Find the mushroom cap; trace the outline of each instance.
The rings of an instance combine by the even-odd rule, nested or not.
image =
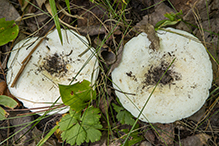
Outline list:
[[[87,39],[83,36],[82,36],[71,30],[62,30],[63,42],[63,46],[60,42],[57,30],[55,30],[49,34],[37,48],[32,55],[32,57],[24,69],[16,83],[14,87],[11,87],[11,85],[21,67],[21,63],[39,41],[40,40],[35,37],[29,39],[23,40],[14,47],[12,51],[7,65],[8,69],[7,76],[7,83],[10,91],[12,95],[13,95],[23,102],[24,106],[28,108],[38,108],[47,106],[51,106],[59,97],[57,104],[63,103],[62,102],[59,91],[58,84],[63,84],[67,85],[76,77],[72,84],[85,79],[93,83],[97,78],[99,72],[97,59],[95,56],[95,52],[93,48],[91,48],[85,53],[80,57],[80,55],[87,49],[89,45]],[[67,112],[69,107],[62,109],[58,108],[60,114]],[[58,111],[55,110],[47,114],[52,114]]]
[[[190,34],[184,31],[171,28],[167,28],[167,31],[159,30],[156,32],[160,40],[160,47],[158,51],[149,48],[151,43],[144,32],[133,38],[125,44],[121,61],[119,65],[112,73],[113,88],[123,92],[115,91],[115,92],[123,106],[134,116],[137,118],[141,110],[148,99],[150,100],[148,102],[139,119],[146,122],[157,123],[155,122],[164,123],[170,123],[190,116],[200,109],[208,97],[213,77],[211,62],[205,48],[197,38]],[[168,67],[169,65],[170,67],[166,73],[160,81],[153,94],[152,91],[161,77]],[[170,65],[174,58],[176,59],[171,66]],[[149,99],[150,93],[152,93],[151,97]]]

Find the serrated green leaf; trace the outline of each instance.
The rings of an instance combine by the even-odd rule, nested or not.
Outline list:
[[[86,110],[83,115],[81,119],[82,123],[82,124],[86,126],[87,124],[88,126],[91,125],[95,127],[96,128],[100,128],[98,129],[102,128],[102,126],[99,122],[98,124],[99,120],[100,116],[101,117],[99,114],[100,110],[96,108],[92,107],[91,107],[87,109]],[[89,120],[83,120],[85,119],[91,119]]]
[[[132,114],[127,111],[122,107],[120,107],[113,103],[113,105],[114,109],[117,113],[116,117],[118,121],[122,124],[124,124],[133,125],[135,121],[133,118],[135,118],[131,115]]]
[[[72,145],[74,145],[76,143],[77,145],[81,145],[86,139],[86,132],[81,128],[83,128],[78,122],[77,124],[73,126],[69,129],[65,131],[61,134],[62,139],[65,140],[66,140],[66,142]]]
[[[121,124],[124,124],[133,125],[135,121],[133,118],[133,117],[128,111],[124,110],[122,111],[121,111],[117,114],[116,118],[120,121]]]
[[[113,103],[112,104],[113,106],[115,111],[118,113],[122,110],[124,110],[124,108],[117,105]]]
[[[0,95],[0,104],[6,107],[14,109],[12,108],[14,108],[19,104],[13,99],[12,98],[5,95]]]
[[[78,116],[78,114],[75,114],[75,116],[68,114],[66,115],[63,117],[62,116],[62,120],[59,122],[60,128],[60,130],[64,131],[68,129],[72,126],[76,124],[78,121],[77,122]]]
[[[58,14],[57,16],[57,11],[56,7],[55,0],[49,0],[49,3],[51,8],[52,14],[54,18],[53,17],[56,27],[56,28],[58,32],[59,37],[62,45],[63,43],[63,42],[61,30],[59,19]]]
[[[70,114],[67,115],[63,117],[59,123],[60,129],[64,132],[62,132],[61,136],[63,140],[66,140],[66,142],[72,145],[77,144],[77,145],[81,145],[84,141],[89,142],[89,141],[94,142],[99,140],[101,136],[101,132],[98,130],[102,128],[102,126],[99,120],[100,118],[99,111],[100,113],[99,109],[92,107],[88,107],[84,112],[82,116],[81,116],[80,116],[81,112],[77,113],[75,111],[71,111],[70,109]],[[79,118],[78,118],[79,116],[81,117]]]
[[[89,101],[96,98],[96,91],[92,89],[91,85],[90,87],[90,82],[86,80],[83,80],[81,83],[79,82],[72,85],[59,85],[60,94],[63,102],[66,105],[70,106],[71,109],[76,111],[77,112],[81,111],[83,109],[88,105]]]
[[[0,46],[7,44],[9,41],[14,40],[17,36],[19,32],[19,28],[16,24],[14,20],[10,21],[5,21],[5,18],[1,18],[0,21]]]

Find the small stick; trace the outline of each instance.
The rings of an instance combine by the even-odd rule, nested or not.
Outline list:
[[[27,61],[23,64],[22,65],[16,76],[13,81],[11,85],[11,87],[14,87],[21,74],[26,66],[30,60],[32,56],[30,56]]]
[[[26,57],[21,63],[23,64],[28,60],[29,60],[30,57],[33,53],[38,47],[42,42],[44,39],[43,37],[41,40],[40,38],[40,40],[37,44]]]
[[[46,37],[51,30],[56,26],[54,24],[45,35],[42,39],[41,37],[41,39],[37,44],[31,51],[28,55],[22,62],[23,65],[27,60],[33,53],[38,47]],[[61,18],[62,19],[64,15],[62,15]]]
[[[37,44],[26,57],[21,63],[22,63],[22,65],[19,71],[11,85],[11,87],[15,87],[14,86],[16,83],[19,77],[27,64],[31,58],[33,56],[31,56],[33,53],[38,47],[46,37],[51,30],[56,26],[54,24],[50,29],[45,35],[45,37],[41,38],[41,39]],[[64,14],[63,16],[60,17],[63,18]]]

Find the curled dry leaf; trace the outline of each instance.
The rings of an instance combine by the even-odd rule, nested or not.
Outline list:
[[[119,63],[120,64],[122,58],[123,46],[124,48],[123,42],[122,42],[116,54],[116,60],[114,64],[112,64],[112,65],[109,72],[108,71],[108,75],[111,74],[112,71],[117,67],[118,67]]]
[[[154,27],[154,26],[149,23],[146,23],[148,24],[136,26],[135,29],[139,32],[145,32],[147,35],[147,37],[151,43],[149,47],[151,49],[155,51],[155,50],[159,50],[160,46],[160,42],[159,38],[156,33]]]
[[[107,65],[113,64],[116,60],[116,56],[115,54],[111,49],[111,48],[104,43],[103,45],[102,43],[103,41],[98,37],[97,36],[94,40],[95,45],[98,45],[96,46],[101,47],[100,52],[99,50],[99,55],[102,59]]]
[[[40,8],[42,8],[42,5],[47,1],[45,0],[36,0],[36,1]]]
[[[7,85],[5,81],[0,81],[0,95],[3,95],[6,89]]]
[[[100,56],[102,57],[106,64],[111,65],[109,64],[113,64],[116,60],[116,56],[114,52],[108,47],[109,48],[101,48],[100,52]]]

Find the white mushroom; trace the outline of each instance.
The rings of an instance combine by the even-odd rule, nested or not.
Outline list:
[[[35,38],[27,39],[20,42],[14,47],[9,58],[8,63],[7,81],[10,92],[16,97],[23,102],[24,106],[28,108],[38,108],[47,106],[51,106],[60,96],[58,86],[58,84],[63,84],[68,85],[75,77],[74,83],[85,79],[89,81],[95,81],[99,72],[97,59],[95,56],[95,52],[93,48],[91,48],[87,51],[89,45],[86,38],[78,34],[73,31],[67,30],[62,30],[63,42],[63,46],[60,42],[58,35],[57,30],[55,30],[47,36],[35,51],[32,55],[32,57],[22,72],[14,87],[11,86],[23,63],[21,63],[24,59],[39,41]],[[59,113],[64,113],[69,110],[66,108],[63,110],[59,111]],[[57,105],[58,104],[62,103],[61,98],[57,101]],[[55,113],[55,110],[49,113],[50,114]],[[82,69],[80,73],[80,69]]]
[[[147,37],[147,34],[143,32],[136,37],[132,39],[125,45],[121,61],[119,65],[112,73],[112,79],[114,88],[121,91],[115,91],[122,104],[133,116],[137,117],[153,90],[155,86],[173,60],[176,59],[163,77],[156,88],[139,119],[146,122],[151,122],[170,123],[190,116],[199,110],[205,102],[208,97],[212,81],[212,66],[205,48],[198,39],[187,32],[171,28],[167,28],[167,31],[160,30],[156,33],[160,40],[160,48],[157,50],[149,49],[151,43]]]

